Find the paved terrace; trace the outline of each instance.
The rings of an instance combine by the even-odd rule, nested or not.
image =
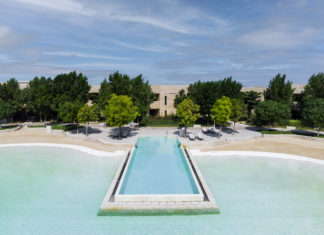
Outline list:
[[[113,144],[118,145],[132,145],[136,143],[138,137],[145,136],[154,136],[169,135],[178,136],[180,141],[183,145],[193,147],[199,145],[199,146],[206,145],[216,145],[223,144],[227,142],[242,140],[247,140],[257,138],[262,136],[262,134],[258,132],[253,128],[236,124],[236,131],[233,135],[233,130],[230,128],[224,128],[220,137],[218,133],[202,133],[202,128],[188,128],[187,133],[201,133],[204,139],[205,140],[199,140],[197,139],[193,141],[183,137],[179,137],[180,130],[179,128],[171,127],[141,127],[137,130],[132,130],[127,138],[118,139],[115,137],[118,132],[118,128],[112,128],[101,125],[92,126],[89,130],[89,134],[87,137],[85,134],[85,129],[81,130],[79,134],[76,133],[76,131],[68,132],[65,134],[70,137],[74,137],[85,138],[90,141],[98,141],[105,145],[109,145]]]

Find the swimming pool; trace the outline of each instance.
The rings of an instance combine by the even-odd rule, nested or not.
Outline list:
[[[0,231],[4,234],[46,234],[50,233],[63,234],[123,234],[127,233],[138,234],[209,234],[213,233],[222,234],[321,234],[324,230],[324,173],[323,166],[304,162],[282,159],[257,158],[253,157],[233,155],[229,156],[212,156],[194,157],[220,207],[221,214],[183,216],[179,215],[171,216],[114,216],[108,217],[96,216],[102,199],[122,159],[121,157],[99,157],[74,150],[43,147],[19,147],[17,148],[0,148]]]
[[[124,174],[115,196],[115,201],[199,201],[203,201],[204,197],[202,193],[195,177],[177,138],[168,136],[157,136],[153,137],[139,137]]]

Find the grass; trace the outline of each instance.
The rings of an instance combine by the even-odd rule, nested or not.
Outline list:
[[[13,129],[17,127],[17,125],[12,125],[14,126],[2,126],[0,129],[1,130]]]
[[[308,136],[313,137],[324,138],[324,135],[317,136],[317,134],[305,133],[301,133],[289,131],[259,131],[263,134],[290,134],[297,135]]]
[[[60,130],[69,131],[77,129],[77,125],[75,124],[69,124],[67,125],[52,125],[52,129],[55,130]],[[84,126],[80,126],[79,124],[79,128],[81,128]]]
[[[62,124],[58,125],[52,125],[52,130],[57,130],[70,131],[76,129],[77,129],[77,125],[75,124],[61,125]],[[27,126],[30,128],[44,128],[47,126],[43,125],[37,125],[33,126]],[[79,128],[81,128],[84,126],[79,125]]]
[[[276,124],[276,122],[273,126],[273,127],[278,128],[286,128],[286,126],[295,126],[296,128],[296,129],[300,130],[313,131],[313,128],[312,127],[304,126],[301,121],[302,120],[297,120],[291,119],[290,121],[289,119],[285,125],[281,124]]]
[[[297,128],[302,128],[303,127],[301,121],[299,120],[289,120],[289,124],[288,122],[289,126],[295,126]]]
[[[146,124],[147,127],[178,127],[179,125],[176,121],[172,119],[160,118],[155,118],[153,119],[149,119]]]

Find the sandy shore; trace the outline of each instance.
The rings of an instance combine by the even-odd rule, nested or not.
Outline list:
[[[228,151],[259,151],[270,152],[291,154],[320,159],[324,160],[324,140],[313,140],[301,138],[298,136],[272,135],[270,136],[265,136],[262,138],[245,141],[234,142],[230,142],[226,144],[217,146],[204,146],[198,149],[205,151],[215,151],[219,150]]]
[[[324,139],[304,139],[297,136],[273,135],[268,135],[260,138],[244,141],[236,141],[230,142],[220,145],[209,145],[193,146],[193,148],[197,148],[203,151],[215,151],[219,150],[230,151],[260,151],[282,153],[291,154],[315,158],[324,160]],[[21,130],[12,132],[0,133],[0,144],[23,143],[54,143],[78,145],[92,148],[98,150],[112,152],[120,150],[126,150],[132,146],[128,144],[113,144],[105,145],[92,139],[93,140],[75,137],[68,137],[60,135],[47,134],[43,132],[32,131],[27,129],[21,129]]]
[[[24,143],[54,143],[65,144],[78,145],[88,147],[96,150],[112,152],[120,150],[125,150],[131,147],[131,145],[105,145],[101,143],[97,142],[93,140],[88,140],[83,138],[73,137],[67,137],[63,135],[48,134],[44,132],[30,131],[31,130],[22,129],[14,132],[0,133],[0,144]]]

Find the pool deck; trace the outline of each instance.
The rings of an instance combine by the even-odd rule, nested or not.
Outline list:
[[[222,137],[218,138],[217,134],[211,134],[203,135],[205,139],[202,141],[199,140],[191,141],[185,138],[179,138],[180,142],[185,146],[203,151],[228,151],[232,150],[243,151],[258,151],[282,153],[292,154],[316,158],[324,160],[324,138],[305,137],[294,135],[262,135],[252,129],[245,128],[244,126],[239,126],[235,135],[232,134],[230,129],[225,130]],[[120,150],[126,150],[132,147],[139,136],[168,135],[174,135],[178,137],[179,129],[175,128],[167,128],[157,127],[141,128],[135,131],[132,131],[129,137],[119,140],[111,137],[111,133],[115,131],[115,128],[98,127],[94,127],[90,130],[90,134],[87,136],[83,133],[77,134],[74,132],[62,133],[64,132],[58,132],[51,134],[47,134],[44,128],[25,128],[12,132],[0,132],[0,144],[25,143],[54,143],[84,146],[102,151],[114,152]],[[196,133],[201,132],[199,129],[189,128],[188,131]]]

